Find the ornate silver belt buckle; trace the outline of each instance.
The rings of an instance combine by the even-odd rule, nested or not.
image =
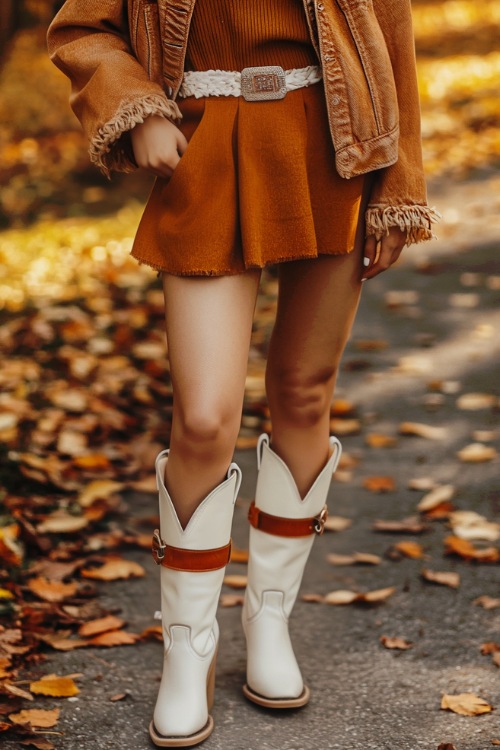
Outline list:
[[[286,86],[285,71],[279,66],[264,66],[260,67],[247,67],[241,73],[241,94],[246,101],[264,101],[281,99],[285,97],[287,92]]]

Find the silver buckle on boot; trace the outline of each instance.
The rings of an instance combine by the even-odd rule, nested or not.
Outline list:
[[[321,535],[324,533],[325,524],[328,516],[328,510],[326,505],[324,507],[318,516],[315,517],[313,521],[313,529],[316,534]]]
[[[165,555],[164,551],[167,545],[166,545],[161,538],[159,529],[155,529],[153,533],[152,542],[152,550],[153,558],[156,564],[160,565]]]
[[[282,99],[286,96],[287,91],[286,84],[285,71],[279,66],[263,66],[259,67],[248,67],[241,71],[241,94],[246,101],[262,101]]]

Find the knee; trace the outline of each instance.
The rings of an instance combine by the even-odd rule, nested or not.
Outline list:
[[[266,380],[271,417],[276,416],[289,422],[298,427],[308,428],[316,425],[329,414],[333,388],[337,367],[329,367],[314,373],[309,373],[303,370],[280,372],[278,376],[268,376]]]
[[[215,460],[219,457],[231,456],[233,452],[240,425],[241,415],[239,411],[230,409],[226,406],[220,407],[213,405],[197,405],[193,402],[189,407],[174,413],[173,432],[177,446],[185,455],[202,459]]]

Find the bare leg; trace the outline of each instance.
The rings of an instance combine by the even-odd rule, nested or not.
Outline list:
[[[166,329],[174,397],[173,417],[169,459],[167,463],[165,481],[181,523],[184,527],[201,500],[223,480],[231,461],[240,424],[252,323],[260,275],[259,271],[252,271],[245,274],[212,278],[163,275],[166,312]]]
[[[335,256],[321,256],[317,259],[284,263],[280,266],[280,287],[277,317],[271,340],[267,364],[266,385],[272,423],[272,448],[285,462],[293,475],[300,493],[303,498],[328,459],[330,406],[340,360],[351,329],[359,301],[361,285],[361,242],[349,255]]]

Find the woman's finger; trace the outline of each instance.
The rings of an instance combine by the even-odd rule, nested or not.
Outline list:
[[[366,238],[364,246],[363,259],[362,280],[366,279],[366,274],[369,268],[373,266],[376,261],[377,257],[377,253],[380,249],[380,247],[377,247],[377,241],[375,235],[371,235]]]
[[[373,264],[369,266],[363,275],[363,279],[369,279],[388,269],[391,265],[397,261],[404,247],[406,239],[406,234],[397,227],[391,227],[388,235],[384,236],[380,242],[380,251]]]

